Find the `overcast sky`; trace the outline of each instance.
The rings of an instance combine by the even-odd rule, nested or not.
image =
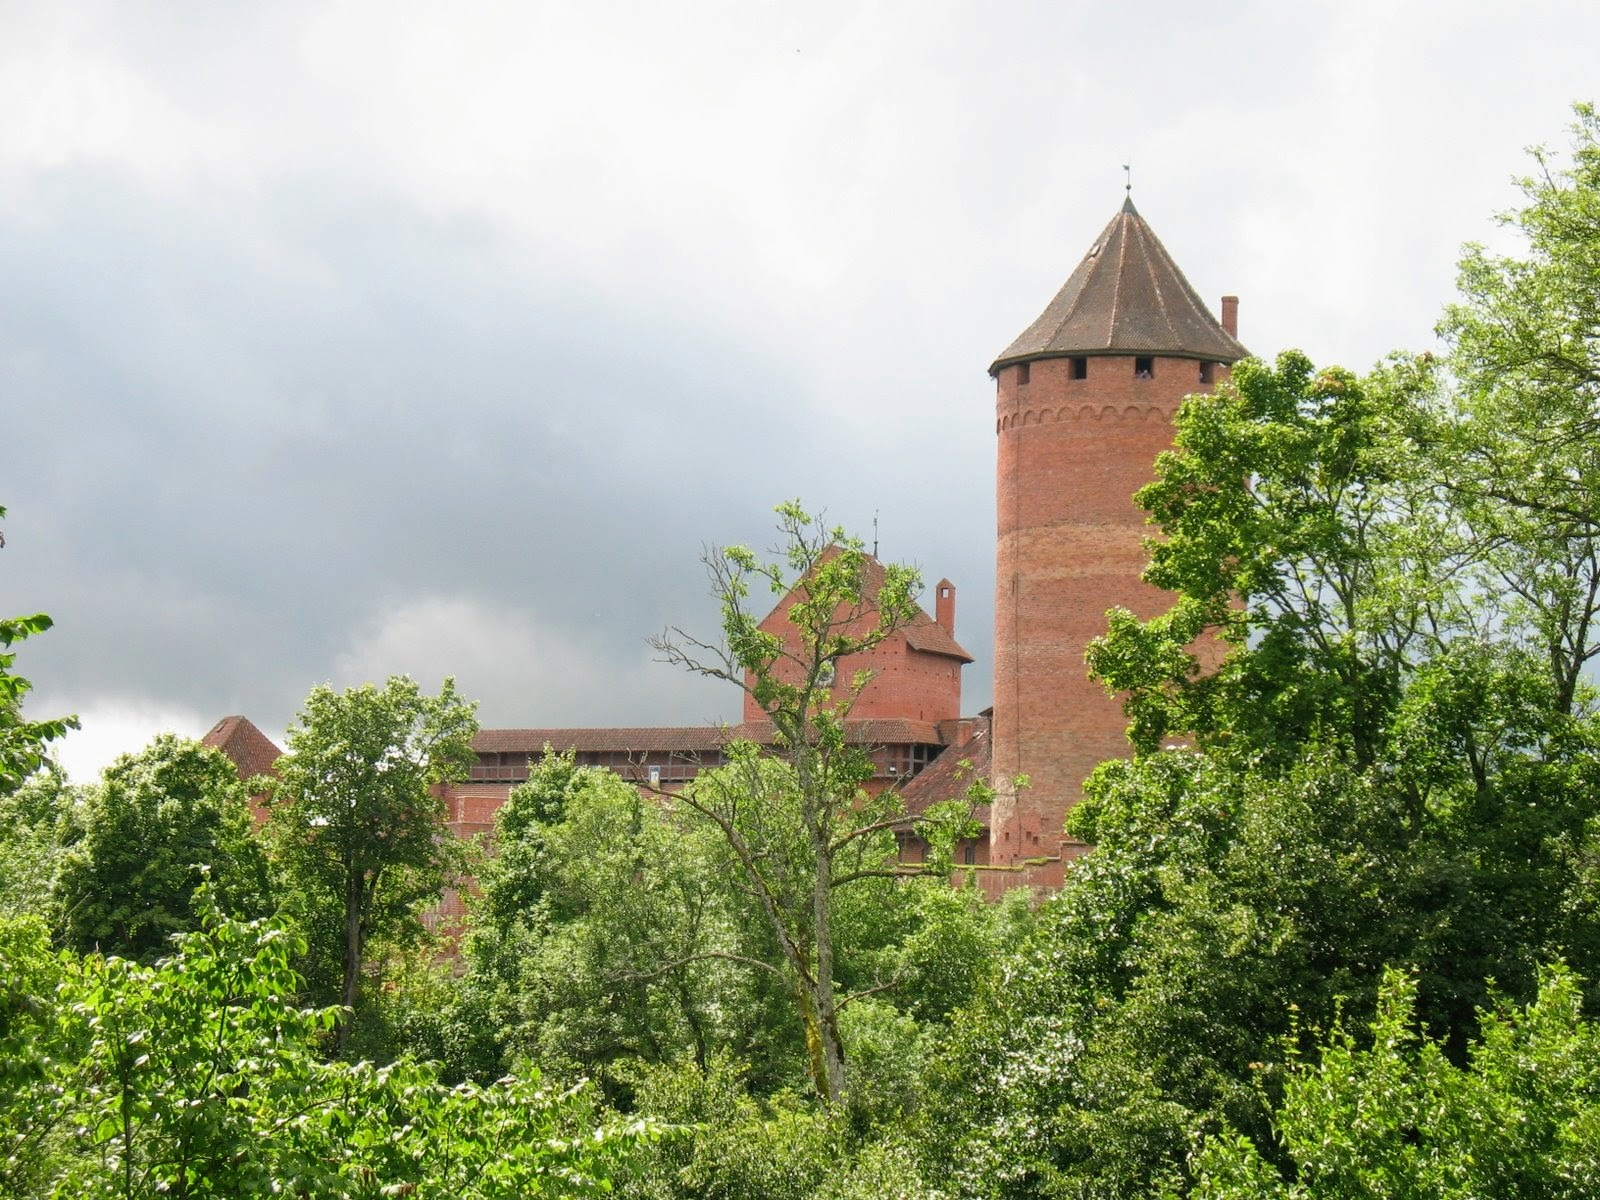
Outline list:
[[[487,726],[694,723],[737,717],[737,696],[652,663],[646,639],[669,622],[709,633],[717,620],[697,559],[704,543],[771,543],[770,507],[795,495],[869,538],[877,513],[883,555],[957,584],[968,712],[989,703],[993,571],[993,358],[1045,305],[1122,201],[1123,163],[1132,161],[1135,202],[1202,296],[1241,295],[1241,340],[1261,355],[1298,345],[1318,360],[1365,368],[1391,348],[1427,348],[1463,241],[1493,239],[1530,143],[1565,144],[1571,103],[1600,93],[1600,3],[1194,2],[556,2],[144,3],[0,2],[0,497],[9,510],[0,560],[0,613],[49,611],[58,627],[21,648],[35,715],[82,714],[61,756],[79,780],[164,726],[195,735],[237,711],[278,737],[313,683],[454,674]]]

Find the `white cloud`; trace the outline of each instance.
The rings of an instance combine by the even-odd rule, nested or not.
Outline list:
[[[215,723],[216,717],[206,717],[192,710],[140,698],[121,699],[97,698],[75,708],[82,727],[51,745],[51,754],[74,783],[92,783],[120,755],[138,752],[160,733],[167,732],[198,739]],[[70,698],[37,694],[29,697],[28,712],[37,717],[54,716],[75,710]]]

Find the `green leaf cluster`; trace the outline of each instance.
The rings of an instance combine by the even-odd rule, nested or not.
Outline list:
[[[386,1067],[323,1060],[318,1045],[339,1020],[338,1009],[300,1007],[294,961],[305,947],[279,924],[228,919],[201,892],[201,927],[176,938],[174,953],[150,965],[116,957],[53,955],[37,923],[0,921],[4,966],[0,996],[0,1150],[0,1184],[20,1200],[48,1197],[230,1197],[278,1194],[359,1198],[402,1195],[477,1198],[599,1194],[609,1191],[637,1146],[665,1131],[655,1121],[606,1118],[587,1086],[547,1087],[537,1077],[503,1078],[490,1085],[444,1086],[432,1069],[403,1060]]]
[[[277,778],[265,781],[269,818],[264,834],[287,898],[311,941],[307,975],[316,993],[356,1010],[370,942],[377,938],[413,939],[421,933],[419,910],[435,900],[451,875],[458,849],[446,838],[440,785],[465,778],[474,758],[470,743],[477,730],[473,704],[460,698],[447,678],[437,696],[427,696],[410,677],[394,676],[381,687],[368,684],[338,692],[324,685],[313,689],[288,736],[288,753],[276,764]],[[342,1046],[351,1028],[344,1022],[338,1032]]]
[[[1458,1064],[1445,1046],[1418,1030],[1415,979],[1397,971],[1385,973],[1373,1019],[1358,1038],[1341,1019],[1311,1060],[1293,1056],[1274,1123],[1280,1155],[1289,1166],[1289,1182],[1267,1162],[1252,1141],[1227,1128],[1206,1139],[1197,1156],[1194,1196],[1208,1200],[1390,1196],[1445,1200],[1470,1197],[1587,1197],[1600,1190],[1600,1028],[1583,1016],[1581,990],[1571,972],[1557,966],[1543,972],[1536,997],[1521,1009],[1503,1002],[1486,1011],[1464,1061]]]
[[[667,797],[646,796],[608,770],[578,768],[572,754],[546,753],[497,814],[492,850],[479,871],[458,1023],[494,1032],[478,1038],[464,1065],[482,1074],[525,1056],[553,1071],[609,1071],[617,1063],[674,1061],[684,1055],[704,1067],[719,1049],[767,1059],[771,1070],[793,1049],[791,1040],[767,1037],[772,983],[750,972],[767,951],[762,929],[729,876],[726,849],[714,831]]]
[[[150,960],[167,950],[172,934],[190,930],[198,923],[194,905],[197,889],[208,876],[215,881],[214,900],[232,912],[259,916],[271,907],[265,856],[253,835],[248,800],[231,762],[219,751],[171,734],[160,734],[140,753],[120,756],[60,819],[61,856],[53,879],[52,898],[63,943],[75,949]]]

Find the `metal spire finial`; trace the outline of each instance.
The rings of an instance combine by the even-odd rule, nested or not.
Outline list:
[[[1125,191],[1131,199],[1131,160],[1123,165],[1123,169],[1125,172]]]

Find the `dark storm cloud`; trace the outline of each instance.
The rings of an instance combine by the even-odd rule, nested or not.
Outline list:
[[[7,493],[14,539],[0,584],[0,608],[48,607],[60,628],[30,651],[35,672],[60,690],[159,695],[218,711],[245,704],[283,715],[385,605],[427,595],[467,596],[585,636],[603,682],[610,658],[631,663],[665,621],[713,620],[693,558],[703,538],[725,537],[730,521],[776,446],[788,462],[822,459],[777,347],[733,341],[688,313],[638,307],[629,295],[598,295],[527,266],[489,227],[426,218],[390,195],[288,184],[243,210],[173,211],[104,175],[70,171],[47,178],[49,224],[0,226],[0,387],[11,416]]]

